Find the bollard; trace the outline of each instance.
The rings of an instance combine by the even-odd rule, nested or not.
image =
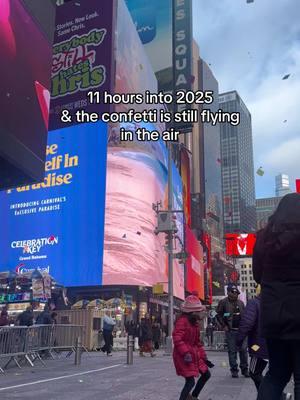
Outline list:
[[[132,365],[133,363],[133,359],[134,341],[134,337],[128,335],[127,340],[127,363],[128,365]]]
[[[77,337],[76,341],[75,352],[75,365],[80,365],[81,363],[82,346],[81,339],[80,337]]]

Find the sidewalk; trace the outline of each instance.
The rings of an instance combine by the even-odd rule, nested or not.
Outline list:
[[[37,364],[34,368],[25,367],[21,370],[14,368],[7,371],[5,375],[0,375],[0,396],[1,400],[17,399],[22,400],[44,398],[50,400],[177,400],[184,380],[176,376],[171,358],[160,353],[154,358],[146,357],[141,359],[136,352],[134,358],[134,365],[126,366],[126,352],[115,352],[111,358],[99,353],[83,354],[81,367],[75,366],[73,357],[69,359],[62,358],[57,360],[49,360],[46,367]],[[207,357],[216,365],[212,370],[212,378],[201,395],[199,400],[256,400],[256,393],[252,381],[243,377],[236,379],[231,378],[228,367],[224,367],[224,363],[228,363],[226,353],[210,352]]]

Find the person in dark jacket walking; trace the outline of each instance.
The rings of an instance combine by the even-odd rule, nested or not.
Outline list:
[[[205,385],[211,376],[209,369],[214,366],[211,362],[207,360],[207,356],[203,344],[200,340],[200,322],[206,307],[202,305],[198,297],[192,295],[187,297],[182,306],[182,313],[177,320],[175,326],[173,333],[174,350],[173,351],[173,360],[177,375],[181,376],[185,378],[185,384],[182,390],[179,400],[196,400]],[[199,377],[200,373],[200,377],[195,386],[195,378]],[[189,393],[193,390],[192,394]]]
[[[53,322],[51,317],[50,310],[48,305],[45,305],[44,309],[38,316],[36,322],[37,325],[52,325],[52,321]]]
[[[20,314],[17,319],[19,325],[22,326],[32,326],[33,324],[33,320],[34,316],[33,314],[33,310],[32,306],[28,306],[25,311]]]
[[[8,312],[6,307],[4,307],[1,312],[0,321],[0,326],[7,326],[9,325],[9,321]]]
[[[154,357],[153,346],[153,333],[151,324],[150,315],[146,314],[145,318],[141,320],[140,331],[140,339],[139,343],[140,349],[140,356],[144,357],[144,353],[150,353],[151,357]]]
[[[256,293],[256,298],[249,300],[241,319],[237,337],[237,346],[240,347],[248,336],[248,348],[250,356],[250,370],[249,368],[250,375],[258,391],[263,379],[263,373],[267,366],[269,357],[265,340],[260,335],[260,286],[258,286]],[[291,393],[282,393],[282,400],[287,400],[291,398]]]
[[[285,196],[280,202],[277,209],[269,221],[265,229],[258,233],[253,256],[253,273],[255,281],[261,284],[262,289],[261,300],[261,335],[266,338],[269,355],[269,370],[260,386],[258,400],[279,400],[282,392],[293,374],[295,385],[295,400],[300,400],[300,268],[300,194],[293,193]]]
[[[238,371],[237,355],[238,351],[236,343],[237,334],[242,314],[245,307],[243,302],[238,299],[239,291],[235,285],[229,285],[227,290],[228,296],[219,302],[217,309],[217,320],[225,332],[228,349],[228,354],[231,373],[233,378],[239,378]],[[242,373],[246,378],[250,377],[248,370],[248,365],[247,344],[245,340],[239,350],[240,367]]]
[[[160,346],[161,336],[161,329],[160,325],[158,321],[155,321],[152,327],[153,337],[154,348],[155,350],[159,350]]]

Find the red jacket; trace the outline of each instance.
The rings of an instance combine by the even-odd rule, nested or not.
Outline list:
[[[203,373],[207,372],[208,368],[205,362],[207,358],[203,345],[200,340],[200,328],[191,324],[186,316],[182,316],[177,320],[173,335],[174,348],[173,355],[173,359],[177,374],[177,375],[185,377],[199,377],[199,372]],[[184,360],[185,353],[190,353],[192,357],[192,362],[187,364]]]

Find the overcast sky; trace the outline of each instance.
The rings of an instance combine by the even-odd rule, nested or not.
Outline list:
[[[194,0],[194,36],[200,47],[200,56],[209,63],[219,83],[220,91],[237,90],[252,114],[255,172],[261,165],[265,173],[263,177],[256,175],[256,189],[257,197],[268,197],[274,195],[275,175],[279,173],[286,173],[290,176],[291,188],[295,189],[295,179],[300,177],[300,18],[300,0],[256,0],[248,5],[245,0]],[[283,76],[288,73],[292,74],[288,80],[282,80]]]

